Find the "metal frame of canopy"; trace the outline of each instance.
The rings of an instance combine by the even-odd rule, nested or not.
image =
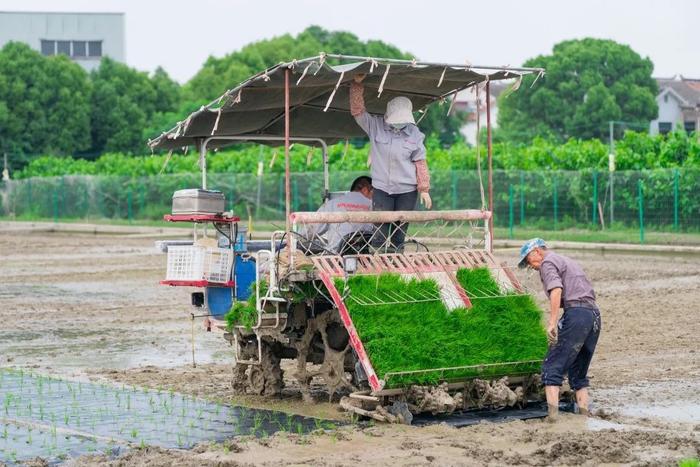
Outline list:
[[[298,137],[290,135],[290,98],[291,92],[289,80],[292,69],[304,64],[306,66],[297,84],[303,79],[311,65],[317,63],[319,69],[323,67],[325,60],[354,61],[345,65],[357,65],[352,69],[369,62],[371,67],[385,65],[385,70],[380,89],[380,94],[391,65],[409,66],[418,69],[426,67],[444,67],[438,88],[447,69],[468,71],[493,70],[497,73],[505,73],[497,79],[506,79],[510,73],[520,80],[524,74],[538,73],[535,82],[545,71],[541,68],[511,67],[500,67],[473,65],[462,65],[394,59],[377,58],[332,54],[322,54],[317,56],[276,65],[250,78],[192,114],[187,119],[148,143],[152,149],[156,148],[166,140],[176,140],[180,134],[185,135],[190,120],[205,111],[219,112],[210,135],[194,137],[193,144],[199,146],[200,167],[202,171],[202,187],[206,189],[206,162],[207,146],[214,141],[234,141],[265,142],[282,141],[284,145],[285,165],[285,193],[286,231],[290,230],[291,199],[290,180],[290,142],[320,143],[322,150],[324,177],[324,196],[328,196],[329,182],[327,145],[324,139],[319,137]],[[242,90],[260,80],[269,81],[268,75],[280,69],[284,69],[284,136],[257,134],[223,135],[215,135],[221,115],[222,107],[213,111],[213,106],[220,105],[223,100],[230,97],[238,91],[238,99]],[[488,209],[493,213],[493,184],[492,139],[490,96],[490,74],[481,74],[482,79],[478,79],[457,87],[444,94],[420,96],[431,101],[425,104],[426,108],[436,101],[444,99],[472,86],[485,82],[486,100],[487,149],[488,167]],[[343,79],[342,70],[341,76],[331,93],[324,111],[326,111]],[[493,214],[489,219],[489,232],[493,236]],[[272,121],[279,120],[280,115]],[[515,89],[520,84],[518,80]]]

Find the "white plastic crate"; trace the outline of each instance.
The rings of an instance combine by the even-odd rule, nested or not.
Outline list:
[[[194,245],[188,246],[172,246],[168,247],[166,281],[199,281],[203,280],[216,283],[225,283],[230,280],[233,261],[233,252],[229,249],[206,247]]]

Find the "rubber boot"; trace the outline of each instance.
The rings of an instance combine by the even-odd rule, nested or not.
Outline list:
[[[554,423],[558,420],[558,416],[559,410],[558,406],[548,404],[548,414],[546,418],[546,421],[550,423]]]

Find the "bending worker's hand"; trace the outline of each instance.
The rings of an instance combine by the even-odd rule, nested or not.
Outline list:
[[[421,193],[420,194],[420,202],[426,209],[430,210],[432,206],[432,201],[430,196],[428,192],[423,192]]]
[[[557,337],[558,331],[557,324],[556,322],[554,323],[550,323],[547,328],[547,334],[548,344],[550,345],[554,345],[557,341]]]

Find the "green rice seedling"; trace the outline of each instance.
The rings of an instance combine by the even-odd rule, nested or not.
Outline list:
[[[546,336],[541,321],[541,313],[530,296],[502,294],[487,268],[458,270],[457,278],[468,294],[490,298],[473,298],[471,308],[459,308],[449,311],[441,301],[363,306],[351,300],[346,301],[355,326],[362,340],[375,370],[381,379],[388,373],[406,371],[495,364],[535,360],[540,362],[547,349]],[[438,284],[432,280],[404,279],[395,274],[384,274],[377,277],[355,276],[348,280],[349,292],[364,296],[381,295],[394,290],[402,290],[411,295],[439,296]],[[525,373],[538,371],[539,367],[538,363],[527,365],[462,369],[446,372],[429,372],[393,377],[387,381],[387,388],[410,384],[434,384],[443,378],[447,380],[469,377],[514,374],[513,369]]]
[[[132,428],[130,432],[131,437],[135,439],[138,437],[138,430],[136,428]]]
[[[678,467],[700,467],[700,460],[697,458],[687,458],[678,461]]]

